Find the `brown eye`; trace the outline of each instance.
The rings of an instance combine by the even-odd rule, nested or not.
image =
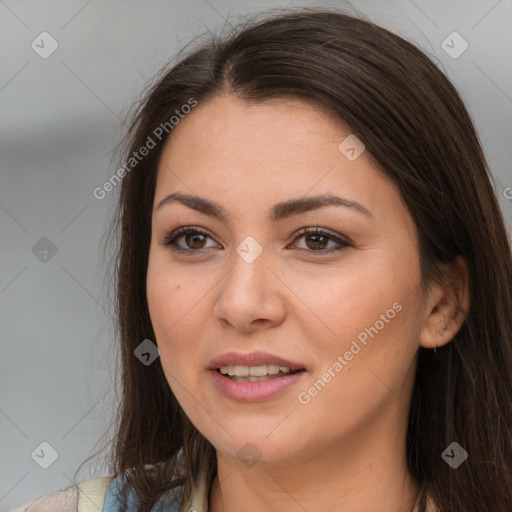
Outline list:
[[[207,232],[199,228],[187,227],[183,227],[176,230],[167,237],[162,242],[164,246],[167,246],[173,250],[181,252],[198,252],[203,249],[208,248],[213,246],[206,246],[205,244],[208,238],[211,238]]]
[[[317,249],[321,250],[325,249],[328,242],[328,237],[322,235],[314,234],[312,235],[308,235],[305,237],[306,243],[310,249]]]
[[[330,233],[325,230],[317,228],[306,228],[299,231],[296,236],[294,243],[295,246],[297,240],[304,239],[305,243],[305,247],[298,247],[299,249],[312,253],[318,253],[318,255],[326,254],[341,250],[353,245],[352,243],[347,240],[341,238]],[[331,241],[335,245],[330,247],[328,246]]]
[[[298,232],[294,241],[294,246],[298,240],[304,239],[305,243],[305,247],[295,247],[302,251],[305,251],[311,254],[319,255],[326,254],[341,250],[353,245],[352,243],[334,235],[322,229],[316,228],[306,228]],[[193,253],[216,246],[206,245],[207,239],[211,238],[208,232],[203,229],[189,226],[179,228],[172,233],[163,240],[162,244],[174,251],[185,253]],[[335,245],[329,248],[330,243]]]
[[[200,233],[190,233],[183,235],[186,245],[191,248],[199,249],[203,248],[205,240],[206,240],[206,236]]]

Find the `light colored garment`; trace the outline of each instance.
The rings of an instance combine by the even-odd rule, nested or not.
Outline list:
[[[103,508],[106,493],[112,479],[109,477],[100,477],[86,480],[75,485],[42,496],[11,512],[78,512],[101,512]]]
[[[120,475],[114,480],[110,477],[101,477],[85,480],[75,485],[42,496],[10,512],[138,512],[138,499],[135,492],[132,488],[127,497],[126,501],[120,498],[120,493],[124,479],[124,475]],[[184,510],[192,512],[207,512],[210,486],[202,472],[199,479],[199,485],[194,488],[192,495]],[[178,512],[179,505],[160,507],[162,501],[172,494],[165,494],[153,508],[154,512]],[[181,496],[179,487],[177,494]]]

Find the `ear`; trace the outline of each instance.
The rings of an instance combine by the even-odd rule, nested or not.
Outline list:
[[[470,300],[469,281],[467,264],[462,257],[458,257],[452,263],[440,265],[443,275],[443,283],[432,285],[427,292],[426,314],[423,326],[420,333],[419,342],[421,347],[433,349],[446,344],[454,338],[461,328],[465,320],[470,307]]]

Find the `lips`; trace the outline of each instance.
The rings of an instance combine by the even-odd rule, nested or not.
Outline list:
[[[218,370],[223,366],[249,366],[272,365],[276,365],[289,368],[293,371],[303,370],[305,369],[303,365],[275,355],[263,352],[255,352],[244,354],[233,352],[228,352],[213,359],[209,364],[209,370]]]
[[[301,382],[303,383],[308,373],[304,370],[300,370],[287,374],[282,374],[282,376],[250,377],[248,379],[255,379],[258,381],[251,381],[246,379],[248,378],[234,380],[216,370],[209,370],[209,373],[213,387],[219,394],[231,401],[248,403],[253,402],[255,403],[276,398],[295,387],[297,388]],[[304,388],[304,384],[300,387]]]

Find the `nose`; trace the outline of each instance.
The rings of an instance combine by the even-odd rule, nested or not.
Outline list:
[[[273,265],[270,256],[263,251],[254,261],[250,262],[243,259],[238,253],[234,253],[232,266],[220,282],[213,313],[218,320],[225,327],[230,327],[239,331],[247,333],[259,329],[277,326],[284,320],[286,312],[286,288],[282,281],[275,275],[279,273],[271,267],[278,267],[278,265]]]

